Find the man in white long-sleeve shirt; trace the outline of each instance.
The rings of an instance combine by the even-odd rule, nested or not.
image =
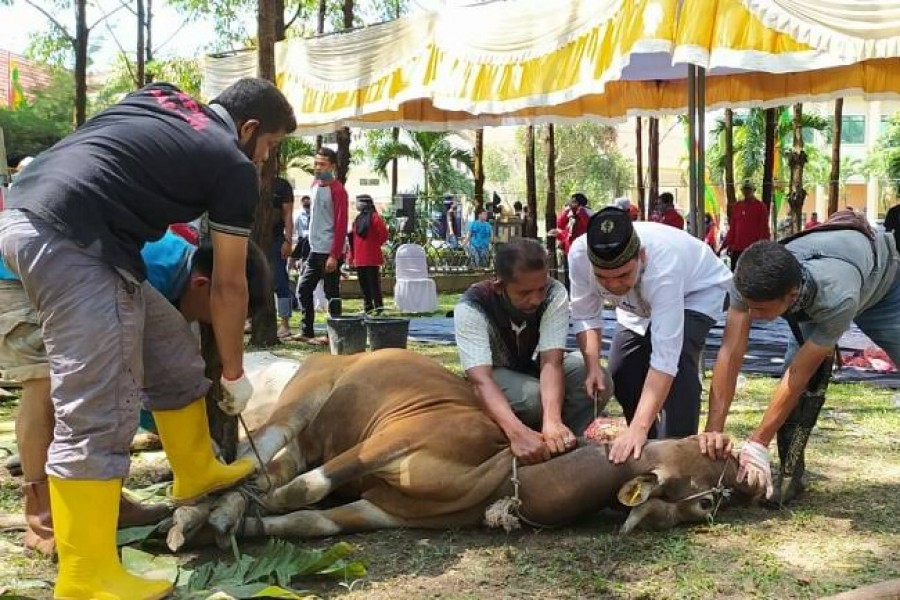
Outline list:
[[[576,240],[569,255],[571,283],[571,315],[577,338],[588,368],[587,386],[602,391],[604,380],[597,366],[601,347],[603,302],[608,300],[616,305],[618,325],[611,346],[608,365],[617,397],[630,427],[613,442],[609,459],[621,463],[631,455],[638,457],[648,437],[683,437],[697,433],[701,390],[699,371],[700,355],[710,328],[721,314],[731,274],[706,244],[686,233],[658,223],[632,222],[626,212],[610,206],[592,216],[587,234]]]

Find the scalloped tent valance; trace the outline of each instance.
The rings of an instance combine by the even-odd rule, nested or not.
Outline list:
[[[818,99],[851,94],[881,96],[900,94],[900,0],[837,2],[833,0],[533,0],[515,0],[420,14],[344,34],[278,43],[276,50],[277,83],[293,103],[301,134],[323,133],[342,126],[454,129],[491,125],[589,119],[612,121],[635,115],[685,113],[687,100],[686,63],[707,68],[707,106],[772,105],[803,99]],[[204,91],[208,98],[239,76],[255,74],[254,61],[244,54],[205,60]]]

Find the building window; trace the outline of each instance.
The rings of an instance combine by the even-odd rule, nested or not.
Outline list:
[[[360,178],[359,183],[360,186],[378,186],[380,183],[380,179],[376,178]]]
[[[879,136],[883,136],[887,131],[891,124],[891,122],[895,115],[882,115],[880,119]]]
[[[866,121],[865,116],[859,115],[842,116],[841,142],[848,144],[864,144],[866,137],[865,133]]]

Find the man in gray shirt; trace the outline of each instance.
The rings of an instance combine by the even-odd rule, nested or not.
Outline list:
[[[314,325],[315,311],[313,293],[319,281],[324,279],[324,290],[329,303],[329,312],[334,315],[341,315],[340,280],[339,268],[343,257],[348,225],[348,197],[343,185],[335,176],[337,165],[337,156],[334,150],[323,146],[318,150],[314,159],[315,181],[311,192],[312,200],[308,239],[309,243],[309,255],[304,264],[298,287],[298,295],[303,314],[301,333],[293,338],[300,341],[315,342]]]
[[[853,322],[896,362],[900,362],[900,289],[897,246],[891,234],[872,232],[865,223],[850,225],[853,216],[841,211],[840,216],[783,244],[763,240],[750,246],[738,261],[721,349],[715,364],[709,399],[709,413],[706,432],[722,432],[733,395],[753,319],[772,320],[780,316],[790,322],[794,335],[787,346],[785,372],[760,423],[744,445],[740,455],[741,475],[751,484],[765,483],[773,503],[780,505],[791,501],[803,488],[805,444],[820,412],[831,371],[836,343]],[[772,483],[767,446],[775,435],[781,463],[776,492]],[[701,436],[701,446],[718,454],[727,448],[720,435]]]

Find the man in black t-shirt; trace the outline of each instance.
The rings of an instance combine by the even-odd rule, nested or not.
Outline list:
[[[286,338],[290,336],[291,332],[289,323],[293,307],[293,299],[287,271],[287,260],[292,252],[294,191],[291,185],[284,177],[275,177],[272,194],[272,205],[276,213],[273,223],[272,240],[270,251],[270,263],[273,275],[274,288],[277,300],[276,307],[280,323],[277,333],[279,338]]]
[[[254,471],[255,464],[246,458],[225,466],[212,453],[204,397],[211,383],[204,376],[201,361],[192,377],[172,377],[165,362],[179,353],[166,351],[168,336],[144,336],[144,330],[162,331],[182,324],[178,311],[148,283],[140,251],[144,243],[160,238],[170,224],[191,221],[208,212],[215,261],[210,290],[211,319],[222,363],[223,411],[235,415],[243,409],[253,390],[243,373],[243,325],[249,301],[245,272],[247,242],[259,193],[257,170],[284,135],[296,128],[292,109],[282,94],[268,81],[247,77],[230,86],[206,107],[169,84],[153,84],[126,96],[121,102],[100,113],[33,161],[11,189],[6,211],[0,214],[0,257],[18,275],[40,321],[51,371],[51,391],[57,424],[46,464],[59,558],[54,597],[163,598],[172,584],[136,577],[123,569],[117,555],[115,534],[121,486],[129,467],[128,445],[136,430],[143,386],[174,475],[171,498],[182,504],[236,484]],[[145,377],[143,354],[158,357]]]

